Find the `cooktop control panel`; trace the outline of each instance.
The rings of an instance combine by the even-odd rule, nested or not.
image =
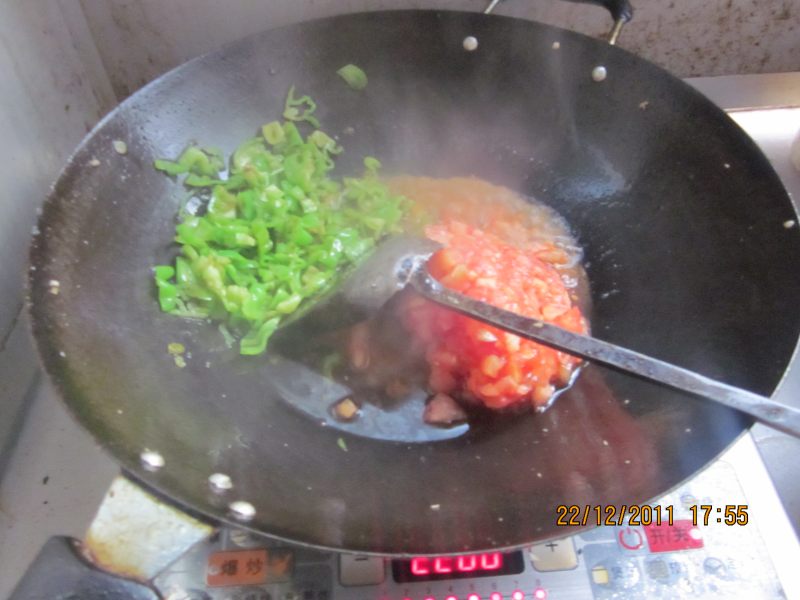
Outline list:
[[[569,537],[506,553],[490,552],[464,556],[420,557],[403,560],[320,552],[254,537],[239,530],[221,530],[213,539],[198,545],[154,581],[166,600],[512,600],[696,598],[786,598],[755,523],[749,522],[746,499],[732,467],[721,460],[695,479],[633,517]],[[582,518],[585,507],[565,508],[563,519]]]

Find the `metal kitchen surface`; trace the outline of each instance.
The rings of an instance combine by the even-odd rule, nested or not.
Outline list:
[[[665,530],[655,525],[607,527],[519,553],[470,557],[458,561],[444,557],[400,563],[308,552],[224,531],[211,542],[201,544],[155,579],[161,591],[170,598],[272,598],[276,600],[373,597],[449,600],[520,600],[587,596],[589,590],[597,597],[800,597],[800,580],[795,566],[800,560],[800,547],[749,433],[704,473],[652,504],[673,507],[676,527]],[[117,468],[71,421],[46,384],[41,385],[0,489],[0,597],[6,596],[45,541],[52,535],[71,535],[82,538]],[[800,174],[791,163],[791,143],[800,128],[800,73],[775,76],[746,76],[696,80],[691,82],[725,109],[762,146],[795,200],[800,196]],[[775,483],[786,505],[797,506],[796,473],[781,474],[781,466],[792,467],[798,441],[756,427],[753,432],[775,476]],[[776,397],[779,401],[798,406],[800,372],[795,361]],[[724,525],[726,506],[747,506],[748,525]],[[690,513],[692,502],[711,506],[708,527],[696,527],[691,521],[704,516]],[[479,573],[486,576],[454,577],[454,571]],[[685,533],[675,539],[678,528]]]

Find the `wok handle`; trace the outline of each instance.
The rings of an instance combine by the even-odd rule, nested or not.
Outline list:
[[[418,267],[411,276],[410,282],[414,289],[430,300],[486,323],[521,336],[598,363],[604,364],[683,391],[710,399],[751,416],[763,424],[793,436],[800,437],[800,410],[776,402],[756,394],[709,378],[689,370],[592,337],[575,333],[537,319],[529,318],[495,307],[446,288],[428,274],[427,269]]]
[[[610,45],[615,45],[624,24],[631,20],[633,16],[633,7],[628,0],[568,0],[566,1],[599,5],[609,11],[612,17],[614,24],[608,36],[608,41]],[[497,6],[501,0],[491,0],[490,3],[484,11],[485,14],[490,14]]]
[[[633,8],[631,4],[628,0],[569,0],[567,1],[599,5],[606,9],[611,15],[615,23],[619,22],[626,23],[632,19],[633,15]]]
[[[36,600],[60,598],[78,598],[82,600],[158,600],[159,596],[153,589],[141,583],[121,578],[98,569],[82,557],[78,540],[66,537],[53,537],[45,544],[12,593],[8,600]]]

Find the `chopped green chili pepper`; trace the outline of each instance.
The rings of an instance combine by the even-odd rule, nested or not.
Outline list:
[[[158,296],[161,309],[165,312],[170,312],[174,310],[177,304],[178,290],[176,286],[168,281],[175,275],[175,269],[170,266],[157,266],[154,270],[156,284],[158,291]]]
[[[284,131],[279,121],[274,121],[268,124],[267,124],[262,127],[262,134],[267,142],[274,146],[284,141],[285,137]]]
[[[242,338],[240,342],[240,353],[246,355],[257,355],[263,353],[266,349],[267,343],[269,338],[277,328],[279,323],[279,318],[273,318],[257,327],[255,327]]]
[[[375,173],[381,168],[382,164],[378,160],[370,156],[364,157],[363,163],[368,172]]]
[[[359,67],[353,64],[349,64],[340,68],[336,73],[352,88],[359,91],[365,89],[368,83],[368,78],[364,71]]]
[[[314,142],[320,150],[324,150],[332,154],[338,155],[343,151],[342,147],[336,144],[336,142],[326,134],[320,130],[316,130],[309,135],[308,140]]]
[[[313,115],[316,109],[316,104],[307,94],[298,98],[294,97],[295,87],[291,86],[288,93],[284,108],[283,117],[290,121],[306,121],[318,129],[320,126],[319,122]]]
[[[162,311],[185,317],[208,318],[217,321],[228,347],[238,339],[240,352],[249,356],[264,353],[271,335],[288,317],[312,303],[335,284],[344,272],[364,258],[385,235],[400,231],[400,223],[409,204],[403,197],[395,195],[377,178],[381,163],[372,157],[365,157],[363,177],[333,178],[334,156],[343,151],[333,138],[318,129],[305,136],[297,129],[301,121],[317,127],[314,101],[307,96],[296,97],[291,87],[284,108],[284,122],[274,121],[261,127],[261,136],[244,141],[231,155],[227,177],[221,175],[226,164],[219,150],[189,146],[175,161],[157,159],[153,166],[171,176],[185,175],[182,183],[193,190],[197,210],[181,210],[174,234],[181,251],[172,264],[154,267],[154,278]]]
[[[224,160],[220,151],[217,149],[210,148],[202,149],[195,146],[190,146],[186,148],[177,161],[173,161],[158,159],[154,161],[154,167],[171,175],[175,176],[180,174],[189,173],[200,176],[213,177],[224,169]]]
[[[173,355],[179,355],[185,353],[185,346],[181,343],[176,342],[172,342],[168,344],[168,352]]]

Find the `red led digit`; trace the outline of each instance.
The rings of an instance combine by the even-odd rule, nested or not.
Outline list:
[[[471,555],[467,556],[459,556],[457,559],[457,570],[460,572],[469,572],[473,571],[477,568],[478,560],[476,555]]]
[[[546,600],[547,596],[547,593],[545,589],[541,588],[537,588],[534,592],[534,598],[537,600]]]
[[[479,595],[474,593],[467,595],[467,600],[481,600]]]
[[[502,600],[502,594],[498,592],[493,592],[490,596],[490,600]]]
[[[435,600],[435,598],[431,596],[427,596],[423,599],[426,600]]]
[[[512,600],[523,600],[524,598],[524,594],[523,592],[519,590],[515,590],[512,594]]]
[[[430,573],[428,561],[427,557],[417,557],[412,559],[411,564],[411,570],[414,575],[426,575]]]
[[[433,568],[434,572],[444,574],[452,572],[452,562],[450,557],[438,557],[434,559]]]
[[[496,570],[500,568],[501,564],[502,558],[500,553],[491,553],[489,554],[484,554],[480,555],[480,565],[481,569],[486,570]]]
[[[455,596],[451,595],[445,598],[445,600],[457,600],[459,599]]]

